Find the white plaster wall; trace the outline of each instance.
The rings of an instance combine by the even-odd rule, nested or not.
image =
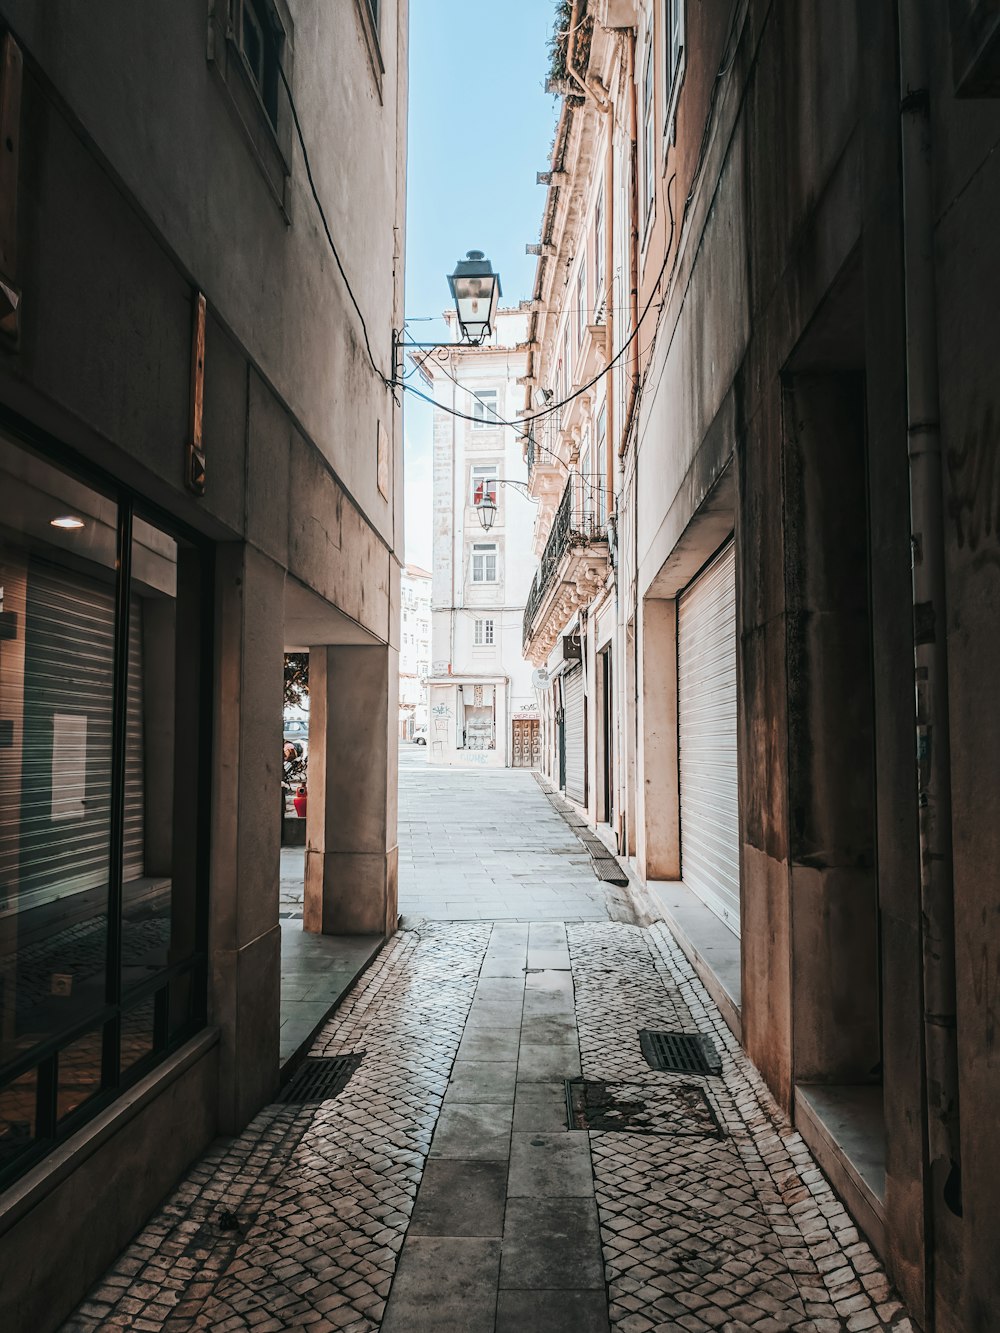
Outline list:
[[[519,430],[506,425],[483,429],[446,411],[435,412],[433,454],[432,679],[441,681],[449,676],[498,681],[496,762],[510,763],[510,715],[535,705],[530,667],[522,655],[523,608],[536,566],[531,547],[535,505],[516,488],[500,485],[497,494],[498,513],[489,533],[482,528],[473,500],[472,467],[492,464],[500,478],[526,483],[527,472]],[[497,390],[497,414],[503,421],[514,421],[523,393],[516,379],[525,373],[526,353],[516,348],[527,336],[527,315],[519,310],[499,311],[494,342],[481,349],[455,348],[446,367],[455,380],[431,362],[427,366],[436,400],[471,417],[476,404],[474,394],[484,389]],[[497,580],[491,584],[472,582],[473,546],[489,542],[497,547]],[[475,754],[431,745],[430,761],[483,763]],[[494,644],[475,645],[475,620],[493,620]],[[434,731],[434,697],[443,708],[449,684],[432,690],[431,727]]]

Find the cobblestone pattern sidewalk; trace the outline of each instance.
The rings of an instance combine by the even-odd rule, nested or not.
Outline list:
[[[567,927],[574,977],[583,1076],[623,1085],[629,1096],[641,1095],[652,1106],[669,1103],[671,1086],[694,1081],[704,1084],[725,1134],[724,1139],[593,1132],[591,1142],[612,1326],[623,1333],[669,1330],[771,1333],[861,1333],[868,1329],[913,1333],[913,1325],[896,1299],[877,1260],[815,1164],[800,1136],[786,1121],[667,930],[660,924],[648,930],[611,923]],[[651,1072],[641,1054],[637,1034],[642,1028],[710,1034],[723,1058],[723,1077],[703,1079]]]
[[[240,1136],[206,1155],[64,1328],[69,1333],[122,1328],[144,1333],[310,1330],[368,1333],[378,1328],[438,1114],[464,1027],[490,932],[489,926],[456,924],[400,933],[384,950],[319,1037],[312,1055],[366,1051],[361,1066],[337,1101],[302,1107],[276,1105],[266,1108]],[[224,1230],[225,1214],[234,1214],[239,1230]]]

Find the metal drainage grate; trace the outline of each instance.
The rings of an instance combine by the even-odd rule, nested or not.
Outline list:
[[[592,863],[593,869],[598,878],[602,881],[623,887],[627,886],[629,882],[626,874],[617,861],[609,857],[592,857]]]
[[[641,1051],[649,1067],[657,1071],[711,1075],[720,1075],[722,1071],[721,1059],[711,1039],[701,1034],[664,1032],[641,1030],[639,1034]]]
[[[363,1059],[365,1052],[331,1057],[308,1057],[298,1068],[287,1086],[281,1099],[285,1103],[317,1103],[334,1099],[346,1086]]]

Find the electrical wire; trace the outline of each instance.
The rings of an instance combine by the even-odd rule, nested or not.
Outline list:
[[[624,355],[636,338],[643,322],[653,304],[671,257],[670,245],[665,248],[664,259],[647,301],[627,339],[602,370],[591,379],[563,398],[516,422],[497,417],[497,423],[521,432],[524,439],[523,427],[552,414],[584,394],[596,385]],[[446,406],[409,384],[401,384],[404,389],[434,406],[457,418],[472,421],[478,420],[474,416]],[[668,184],[668,188],[676,177],[676,171]],[[393,380],[394,385],[401,383]]]
[[[373,354],[365,319],[351,285],[334,241],[324,208],[319,196],[313,175],[310,160],[296,106],[285,71],[279,60],[277,68],[288,99],[294,125],[302,154],[309,187],[320,217],[328,244],[360,323],[367,355],[374,371],[385,387],[391,391],[395,382],[385,375],[378,365]]]

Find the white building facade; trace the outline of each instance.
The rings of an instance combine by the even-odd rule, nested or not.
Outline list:
[[[522,655],[522,630],[525,599],[535,569],[531,543],[536,505],[509,482],[528,482],[521,433],[513,426],[522,393],[516,381],[525,374],[527,314],[519,310],[500,310],[492,339],[479,349],[455,344],[418,363],[442,409],[434,413],[432,670],[429,682],[428,758],[432,764],[492,768],[533,766],[538,754],[538,715],[529,664]],[[488,531],[481,525],[479,505],[485,495],[494,497],[496,518]]]
[[[431,572],[408,563],[401,573],[401,617],[399,675],[399,718],[401,739],[412,740],[414,731],[428,725],[427,685],[431,664]]]

